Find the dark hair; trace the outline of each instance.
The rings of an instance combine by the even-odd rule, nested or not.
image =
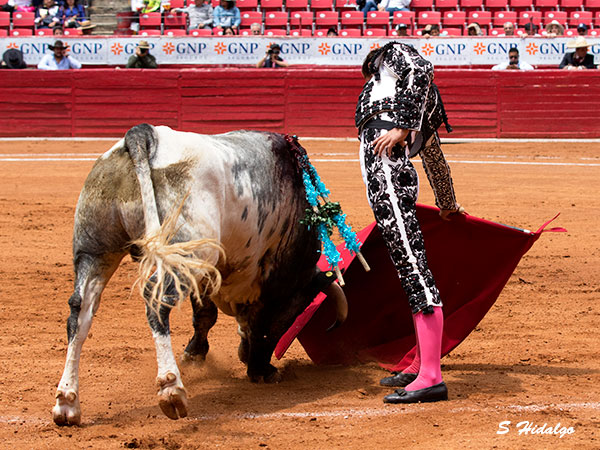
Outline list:
[[[375,65],[375,63],[378,57],[383,55],[397,43],[396,41],[391,41],[384,45],[384,46],[370,51],[365,58],[362,65],[361,70],[363,77],[366,78],[370,76],[375,76],[376,79],[379,79],[379,67]]]
[[[509,54],[512,53],[517,53],[515,54],[519,55],[519,50],[515,47],[511,47],[509,50]]]

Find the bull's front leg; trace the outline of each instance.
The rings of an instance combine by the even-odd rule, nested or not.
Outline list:
[[[187,394],[181,379],[181,375],[172,349],[170,333],[169,316],[172,308],[164,305],[160,305],[158,313],[146,304],[146,312],[148,321],[153,335],[157,357],[158,372],[156,380],[158,391],[159,405],[164,414],[171,419],[176,420],[187,416]],[[164,296],[163,301],[169,305],[174,306],[176,303],[173,296]]]

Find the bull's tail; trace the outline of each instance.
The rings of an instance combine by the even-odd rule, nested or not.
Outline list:
[[[145,236],[133,242],[142,252],[137,283],[149,307],[157,312],[161,305],[172,307],[180,302],[191,292],[200,302],[203,296],[218,291],[221,283],[221,276],[216,267],[219,256],[224,256],[223,250],[219,243],[212,239],[203,239],[171,243],[177,232],[177,221],[187,197],[183,198],[180,204],[176,205],[161,225],[151,175],[150,162],[158,147],[158,138],[153,126],[146,124],[141,124],[129,130],[125,137],[125,146],[132,160],[140,187],[145,227]],[[174,287],[177,294],[175,301],[164,302],[163,297],[170,291],[170,287]]]

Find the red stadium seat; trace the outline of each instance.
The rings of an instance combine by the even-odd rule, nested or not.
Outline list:
[[[279,28],[286,27],[288,22],[288,13],[280,11],[270,11],[265,13],[265,19],[264,21],[265,27],[274,28]]]
[[[569,37],[576,37],[579,35],[576,28],[571,28],[573,29],[565,29],[564,36]]]
[[[489,35],[492,36],[500,36],[504,34],[504,29],[502,28],[492,28],[491,30],[490,28]]]
[[[368,11],[365,22],[368,28],[382,28],[387,31],[390,21],[390,16],[389,12],[385,11]]]
[[[174,12],[170,11],[164,15],[164,24],[165,28],[172,29],[187,29],[187,13],[182,13]]]
[[[190,35],[194,37],[201,37],[212,36],[212,30],[208,29],[194,29],[190,31]]]
[[[339,35],[343,37],[361,37],[362,35],[362,30],[359,28],[345,28],[340,31]]]
[[[532,11],[533,9],[533,0],[510,0],[509,5],[509,9],[518,13],[525,11]]]
[[[460,0],[460,9],[468,13],[469,14],[474,11],[483,11],[483,0]]]
[[[288,11],[307,11],[308,9],[308,0],[286,0],[285,5],[285,9]]]
[[[351,28],[358,29],[362,29],[364,22],[364,15],[362,11],[342,11],[341,14],[340,23],[342,28],[346,29]]]
[[[507,11],[508,9],[507,0],[485,0],[484,3],[485,6],[485,10],[490,11],[493,13],[499,11]]]
[[[286,36],[287,34],[287,30],[282,28],[275,28],[271,29],[265,30],[264,35],[267,36]]]
[[[593,12],[596,13],[594,12],[600,11],[600,0],[585,0],[585,10],[589,10]],[[594,14],[595,18],[597,16]]]
[[[409,29],[413,29],[414,27],[415,19],[416,15],[414,11],[396,11],[393,15],[392,20],[392,24],[394,29],[398,24],[406,24]]]
[[[512,22],[514,25],[517,21],[517,13],[513,11],[499,11],[494,13],[492,22],[494,27],[498,27],[502,26],[505,22]]]
[[[13,12],[12,23],[13,28],[34,28],[34,21],[35,17],[34,13],[30,12]]]
[[[333,0],[311,0],[310,3],[310,9],[314,11],[329,10],[333,10]]]
[[[35,35],[38,36],[52,36],[53,34],[53,30],[50,28],[40,28],[35,31]]]
[[[600,11],[596,11],[594,15],[594,24],[596,28],[600,28]]]
[[[31,28],[14,28],[10,31],[9,36],[13,37],[24,36],[32,36],[33,34],[33,29]]]
[[[240,11],[242,13],[246,11],[256,11],[258,7],[258,1],[256,0],[237,0],[236,5]]]
[[[534,5],[536,10],[543,12],[551,11],[555,11],[558,10],[558,0],[534,0]]]
[[[63,35],[66,36],[80,36],[83,34],[81,30],[74,28],[65,28],[63,32]]]
[[[139,35],[142,36],[159,36],[161,35],[161,31],[158,29],[143,29],[145,30],[140,30]]]
[[[383,28],[366,28],[364,32],[364,36],[371,37],[385,37],[387,33],[387,31]]]
[[[596,38],[600,36],[600,30],[596,29],[594,29],[589,31],[589,36]]]
[[[185,1],[183,0],[170,0],[170,8],[172,9],[177,8],[181,8],[185,7]]]
[[[165,29],[164,31],[164,35],[171,37],[174,36],[185,36],[187,35],[187,31],[184,29],[178,28],[174,28],[176,29]]]
[[[443,16],[442,23],[444,28],[449,27],[464,27],[466,20],[466,13],[463,11],[446,11]]]
[[[140,29],[157,29],[161,27],[161,13],[157,12],[149,13],[140,14],[139,19]]]
[[[282,11],[283,9],[283,1],[281,0],[261,0],[260,3],[260,7],[261,11]]]
[[[253,11],[243,11],[245,12],[241,12],[241,21],[240,26],[245,27],[249,27],[253,23],[262,23],[263,21],[262,14],[261,12]]]
[[[563,11],[567,12],[582,11],[583,9],[583,0],[560,0],[560,10]]]
[[[535,24],[536,26],[540,27],[542,22],[542,13],[538,11],[523,11],[519,13],[518,24],[521,28],[526,24],[531,22]]]
[[[397,37],[399,36],[397,30],[395,29],[391,29],[388,33],[388,37]],[[407,35],[410,36],[412,35],[412,31],[411,28],[407,28]]]
[[[291,36],[300,37],[311,37],[312,35],[312,29],[302,28],[300,29],[296,29],[291,31],[290,34]]]
[[[592,24],[593,15],[591,11],[574,11],[570,13],[568,23],[570,27],[576,28],[579,23],[584,23],[590,28]]]
[[[476,22],[482,27],[489,28],[492,20],[492,16],[491,12],[487,11],[471,11],[468,15],[468,22],[471,23]]]
[[[294,27],[311,28],[312,31],[312,27],[314,20],[314,13],[311,11],[295,11],[290,14],[290,25]]]
[[[0,11],[0,29],[9,29],[10,25],[10,12]]]
[[[339,13],[336,11],[320,11],[315,14],[315,25],[320,28],[326,28],[334,26],[337,27],[339,19]]]
[[[450,28],[445,28],[441,30],[440,35],[441,36],[448,36],[453,37],[458,36],[462,36],[462,29],[460,28],[452,27]]]
[[[434,10],[433,4],[433,0],[412,0],[410,4],[410,8],[411,10],[416,12],[417,13],[421,11],[430,11]]]
[[[8,35],[8,30],[3,28],[0,28],[0,37],[7,37]]]
[[[436,11],[423,11],[418,14],[417,23],[419,27],[430,24],[440,24],[441,20],[441,13]]]
[[[552,20],[556,20],[564,26],[566,25],[567,21],[567,14],[566,12],[558,11],[547,11],[544,15],[544,25],[547,26]]]
[[[435,3],[435,10],[443,13],[444,11],[453,10],[457,10],[459,9],[458,0],[436,0]]]
[[[352,10],[357,10],[358,6],[356,3],[356,0],[335,0],[334,4],[334,8],[340,12]]]

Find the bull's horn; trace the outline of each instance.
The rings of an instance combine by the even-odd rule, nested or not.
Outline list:
[[[362,265],[365,271],[368,272],[371,270],[370,267],[364,257],[360,251],[356,254],[356,255],[358,259]]]
[[[327,332],[331,331],[337,328],[344,323],[347,317],[348,313],[348,305],[346,297],[344,292],[340,286],[336,282],[332,282],[323,292],[335,302],[336,308],[336,320],[328,329],[327,327]]]

